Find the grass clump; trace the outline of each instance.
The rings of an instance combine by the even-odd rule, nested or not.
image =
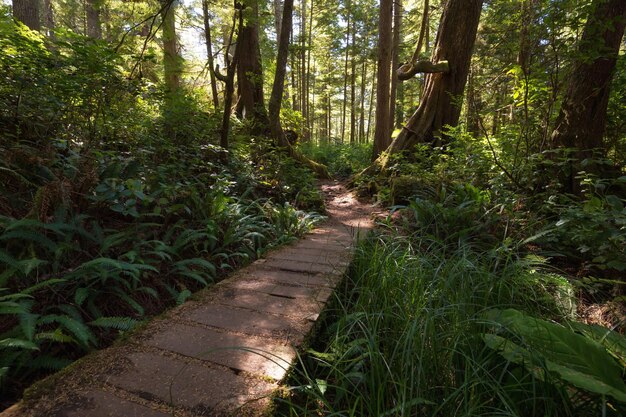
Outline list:
[[[340,306],[322,336],[322,341],[303,357],[291,381],[291,397],[282,401],[279,415],[398,416],[548,416],[624,415],[626,387],[623,381],[624,363],[616,343],[603,345],[589,336],[594,330],[585,325],[568,321],[574,318],[575,302],[573,287],[564,278],[548,270],[544,260],[532,255],[525,255],[507,240],[502,241],[477,231],[487,223],[474,221],[487,215],[476,206],[450,199],[454,203],[440,205],[418,200],[413,203],[411,227],[380,231],[361,245],[352,266],[349,283],[340,298]],[[467,220],[464,225],[436,224],[438,219],[447,217]],[[624,340],[619,334],[604,328],[605,339]]]

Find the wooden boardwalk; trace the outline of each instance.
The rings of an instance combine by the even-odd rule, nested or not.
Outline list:
[[[106,416],[137,417],[259,416],[268,414],[272,396],[276,391],[296,358],[297,349],[306,339],[337,283],[341,280],[351,259],[357,230],[370,228],[369,208],[360,205],[337,184],[327,183],[323,185],[328,197],[329,220],[296,243],[273,252],[214,286],[195,295],[192,300],[154,320],[123,342],[83,358],[67,369],[35,385],[25,401],[1,413],[0,417],[102,417]]]

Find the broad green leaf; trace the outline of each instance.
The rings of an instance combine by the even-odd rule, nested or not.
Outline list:
[[[505,338],[508,333],[501,333],[505,342],[499,342],[491,336],[484,337],[487,345],[501,353],[506,359],[519,364],[532,366],[537,365],[531,360],[533,355],[540,355],[543,359],[548,370],[557,374],[565,381],[575,386],[597,394],[610,396],[621,402],[626,402],[626,385],[622,379],[621,374],[623,370],[602,345],[586,337],[575,333],[560,325],[528,316],[514,309],[492,310],[485,315],[487,319],[500,325],[505,330],[516,336],[522,342],[523,346]],[[535,369],[528,369],[535,374]]]
[[[620,360],[622,366],[626,367],[626,337],[616,332],[604,327],[598,325],[592,324],[591,325],[578,322],[568,322],[568,325],[574,330],[598,342],[602,345],[612,354]]]

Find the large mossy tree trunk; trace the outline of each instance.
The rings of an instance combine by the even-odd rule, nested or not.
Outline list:
[[[579,57],[574,65],[552,137],[552,147],[557,148],[569,148],[574,149],[573,159],[577,162],[572,162],[565,183],[565,191],[577,193],[579,188],[575,183],[575,175],[581,169],[580,162],[594,156],[594,150],[603,151],[603,140],[607,119],[607,109],[611,82],[614,72],[621,42],[624,33],[626,21],[626,0],[594,0],[591,11],[578,46]],[[593,164],[587,164],[585,170],[594,169]]]
[[[462,104],[462,98],[466,83],[483,2],[483,0],[449,0],[444,8],[431,60],[435,64],[448,61],[448,72],[436,72],[427,74],[422,100],[417,110],[408,120],[398,136],[393,141],[385,153],[377,161],[380,166],[384,168],[387,162],[387,156],[411,149],[418,143],[437,143],[446,140],[442,136],[442,129],[446,126],[457,126],[460,115]]]

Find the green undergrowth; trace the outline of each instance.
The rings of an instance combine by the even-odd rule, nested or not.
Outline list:
[[[490,209],[486,196],[475,189],[462,186],[443,195],[413,199],[400,219],[384,224],[359,247],[351,269],[348,284],[338,296],[338,307],[332,312],[317,341],[301,358],[288,383],[288,394],[276,400],[279,416],[621,416],[626,412],[626,338],[614,330],[576,322],[577,287],[547,264],[546,259],[527,251],[527,241],[506,234],[507,224],[498,221],[498,213]]]
[[[255,197],[253,188],[240,192],[227,172],[233,167],[196,162],[191,170],[177,162],[162,163],[155,170],[134,160],[114,157],[98,161],[99,179],[81,212],[74,206],[60,204],[41,218],[0,216],[0,313],[3,319],[0,329],[0,387],[6,395],[42,372],[59,370],[84,353],[107,344],[116,336],[169,306],[183,303],[193,292],[210,284],[234,269],[259,257],[267,250],[289,242],[305,233],[320,219],[319,215],[299,210],[287,201]]]
[[[321,218],[324,203],[311,172],[290,159],[266,138],[250,137],[244,123],[235,124],[229,151],[218,147],[221,112],[211,107],[198,91],[185,91],[166,102],[163,87],[128,72],[126,63],[133,58],[105,43],[60,30],[50,39],[16,24],[8,14],[0,15],[0,166],[0,407],[10,405],[33,379],[62,368],[86,353],[109,344],[115,338],[168,307],[183,303],[193,292],[207,286],[270,249],[289,242],[306,232]]]
[[[340,143],[322,143],[318,144],[306,142],[299,145],[299,148],[303,154],[319,163],[324,164],[328,169],[332,176],[338,178],[346,178],[358,173],[368,167],[371,161],[372,147],[371,143],[358,144]]]

